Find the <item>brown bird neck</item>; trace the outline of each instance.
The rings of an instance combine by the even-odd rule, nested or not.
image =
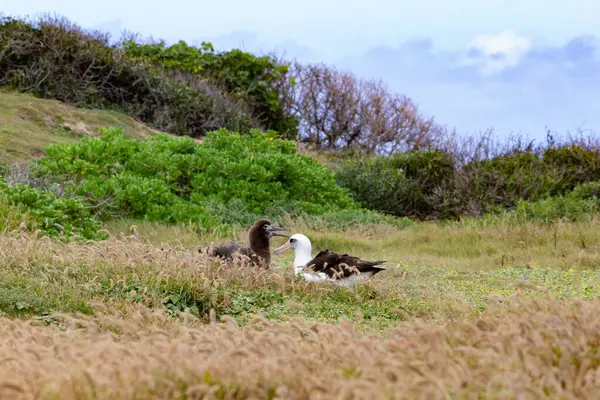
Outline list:
[[[249,236],[249,243],[251,248],[259,257],[263,259],[268,266],[270,263],[270,251],[269,240],[259,233],[255,232],[251,232]]]

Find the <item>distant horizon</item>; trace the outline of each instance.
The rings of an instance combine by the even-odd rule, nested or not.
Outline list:
[[[436,122],[463,135],[477,135],[492,128],[500,140],[515,133],[539,142],[545,142],[547,128],[561,137],[578,131],[600,132],[600,94],[596,88],[600,86],[600,28],[592,16],[600,14],[600,5],[585,0],[555,1],[552,8],[540,0],[492,0],[484,6],[472,0],[463,0],[460,5],[451,6],[440,1],[426,0],[416,4],[406,2],[388,3],[376,0],[367,5],[349,3],[343,11],[331,1],[309,1],[297,8],[263,0],[250,5],[239,2],[224,8],[213,4],[204,6],[181,0],[172,1],[167,8],[157,1],[133,0],[125,4],[111,0],[83,7],[72,0],[58,0],[51,9],[40,0],[17,4],[0,0],[0,6],[5,16],[36,17],[43,13],[58,14],[88,30],[102,30],[118,40],[124,30],[172,43],[182,39],[192,45],[208,40],[219,50],[238,48],[258,54],[275,53],[302,62],[323,62],[366,79],[382,79],[392,91],[411,97],[425,117],[433,116]],[[201,17],[210,12],[210,18]]]

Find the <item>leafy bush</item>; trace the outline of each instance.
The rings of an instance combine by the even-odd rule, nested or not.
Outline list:
[[[238,49],[219,53],[215,52],[212,44],[203,42],[200,48],[189,45],[182,40],[171,46],[167,46],[163,41],[156,43],[142,45],[131,40],[123,41],[123,48],[128,55],[152,62],[155,65],[168,69],[173,69],[187,73],[197,74],[208,79],[218,85],[225,88],[228,93],[250,105],[261,122],[268,129],[273,129],[286,138],[295,138],[297,134],[298,120],[293,116],[287,114],[284,108],[278,92],[278,84],[285,76],[288,71],[289,65],[278,65],[268,56],[258,57],[250,53],[244,52]]]
[[[512,154],[501,155],[493,158],[472,163],[466,166],[464,174],[469,176],[470,185],[473,191],[472,195],[479,199],[485,208],[489,210],[492,206],[500,206],[504,208],[513,208],[520,200],[533,201],[559,195],[563,195],[571,191],[578,184],[600,179],[600,152],[596,149],[573,144],[547,148],[542,151],[529,150]]]
[[[456,168],[452,155],[434,149],[425,151],[414,151],[406,153],[395,153],[391,158],[392,166],[403,171],[414,194],[412,203],[414,211],[405,214],[412,215],[422,218],[433,217],[438,218],[457,217],[462,211],[462,205],[456,188],[455,175]]]
[[[53,144],[46,148],[47,156],[39,160],[32,172],[36,175],[56,176],[71,181],[66,190],[71,195],[85,196],[88,203],[97,210],[100,218],[109,219],[115,214],[156,221],[173,222],[191,222],[199,228],[211,228],[219,224],[251,223],[259,217],[289,214],[312,216],[338,211],[354,212],[358,216],[365,212],[350,198],[345,190],[336,185],[334,174],[313,159],[297,153],[293,142],[275,138],[275,132],[250,131],[250,135],[241,135],[224,129],[207,134],[203,143],[198,145],[193,139],[157,135],[143,141],[125,139],[120,128],[103,129],[103,135],[97,138],[87,137],[74,144]]]
[[[17,286],[13,284],[16,282],[9,282],[12,284],[0,286],[0,316],[4,317],[8,315],[14,317],[18,316],[23,317],[27,316],[45,314],[49,312],[55,304],[51,301],[39,296],[27,285],[22,282],[17,282]]]
[[[454,213],[459,213],[456,209],[459,205],[453,196],[454,166],[452,160],[449,156],[439,151],[430,150],[405,153],[398,153],[389,157],[378,156],[374,157],[360,157],[348,160],[338,169],[336,175],[338,183],[349,190],[353,198],[361,203],[364,207],[400,217],[414,217],[418,218],[447,217]]]
[[[410,194],[409,183],[402,170],[395,168],[389,159],[382,157],[362,157],[355,160],[348,161],[338,170],[336,177],[339,184],[349,190],[355,200],[370,209],[397,215],[401,213],[399,208],[407,205],[404,201]]]
[[[600,211],[600,182],[589,182],[576,186],[574,190],[564,195],[559,195],[532,201],[520,200],[516,202],[515,207],[509,210],[503,209],[497,209],[485,216],[482,220],[484,222],[496,222],[500,221],[504,223],[520,224],[525,222],[552,223],[559,220],[576,221],[585,221]]]
[[[45,18],[34,22],[0,16],[0,84],[19,91],[31,93],[38,97],[55,99],[80,106],[115,109],[125,112],[162,131],[181,135],[202,136],[205,132],[223,127],[246,133],[251,127],[260,127],[259,123],[252,119],[250,110],[240,101],[234,100],[213,85],[196,78],[192,74],[174,73],[150,66],[133,57],[128,56],[122,49],[109,44],[107,35],[99,33],[89,33],[64,19]]]
[[[600,181],[596,181],[592,182],[589,182],[576,186],[573,191],[571,195],[575,198],[583,200],[592,199],[596,199],[594,200],[600,201]]]
[[[98,232],[101,228],[100,223],[94,219],[91,213],[82,200],[75,198],[59,198],[51,192],[43,191],[19,184],[9,187],[5,180],[0,180],[0,226],[4,229],[15,229],[18,222],[24,222],[32,229],[38,228],[50,236],[64,238],[68,240],[77,237],[85,239],[98,239],[105,238],[106,234]]]
[[[549,193],[552,195],[565,193],[573,189],[576,185],[587,182],[600,180],[600,150],[596,148],[587,148],[581,145],[572,144],[553,148],[548,148],[543,153],[542,159],[543,163],[547,168],[556,170],[556,174],[559,178],[555,185],[554,190]]]
[[[525,152],[509,155],[503,155],[492,158],[471,163],[465,166],[464,170],[468,177],[471,195],[479,200],[485,211],[489,211],[490,206],[499,206],[503,208],[514,207],[518,200],[534,200],[538,198],[539,193],[548,192],[548,182],[541,178],[544,173],[542,161],[537,155],[531,152]]]
[[[579,200],[585,200],[594,193],[598,193],[598,182],[600,178],[600,152],[596,147],[568,144],[535,150],[530,148],[517,151],[508,151],[490,158],[480,159],[463,164],[456,163],[454,155],[444,151],[432,150],[398,153],[388,157],[378,156],[368,157],[350,154],[331,158],[344,161],[331,165],[337,172],[337,180],[340,185],[348,189],[354,199],[360,202],[364,207],[397,216],[407,216],[422,219],[456,218],[462,215],[477,215],[519,208],[521,213],[535,213],[528,207],[534,207],[538,211],[555,203],[557,215],[571,212],[560,200],[536,203],[541,200],[568,195],[575,189],[580,193]],[[585,210],[588,204],[579,203],[570,195],[569,205],[578,204]]]
[[[517,204],[514,210],[510,212],[510,218],[518,223],[535,221],[536,222],[550,223],[561,219],[571,221],[576,221],[586,219],[592,214],[597,213],[599,209],[599,204],[597,200],[589,199],[579,199],[572,196],[557,196],[531,202],[521,200]]]

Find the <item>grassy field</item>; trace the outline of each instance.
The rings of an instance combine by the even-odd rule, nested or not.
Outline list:
[[[346,232],[309,231],[301,221],[279,221],[313,238],[315,252],[326,247],[364,257],[389,260],[388,269],[352,293],[345,289],[294,280],[291,267],[292,254],[275,259],[278,268],[264,273],[243,265],[225,266],[209,260],[195,250],[212,239],[198,236],[184,227],[167,227],[156,224],[120,222],[106,227],[113,235],[108,241],[83,244],[61,244],[26,233],[0,235],[0,301],[2,330],[0,392],[3,398],[239,398],[519,398],[587,398],[600,388],[598,337],[600,303],[595,299],[600,291],[596,267],[600,259],[599,220],[585,223],[511,226],[500,222],[488,227],[467,222],[453,227],[419,223],[402,230],[374,226]]]
[[[128,116],[112,111],[83,109],[70,106],[58,101],[35,98],[31,95],[0,91],[0,159],[9,162],[21,161],[43,155],[44,146],[51,143],[69,143],[77,140],[84,136],[97,136],[99,128],[107,126],[123,126],[128,137],[137,138],[145,138],[157,132]]]
[[[122,219],[106,223],[109,240],[83,243],[59,243],[23,228],[28,217],[19,215],[7,204],[0,203],[0,217],[8,221],[0,239],[0,399],[176,399],[189,398],[222,399],[343,399],[366,398],[488,399],[591,398],[600,390],[600,272],[600,219],[594,216],[576,223],[520,224],[502,217],[469,219],[453,223],[415,223],[402,229],[384,225],[365,225],[342,230],[317,229],[305,220],[272,221],[310,237],[314,254],[325,248],[366,258],[387,260],[386,270],[353,290],[295,280],[292,269],[293,252],[273,258],[276,268],[262,272],[241,264],[230,266],[205,258],[197,248],[224,240],[216,231],[213,236],[199,235],[189,227]],[[11,163],[40,156],[45,143],[71,142],[83,135],[95,135],[101,126],[122,125],[129,136],[143,138],[156,132],[119,113],[79,109],[18,94],[0,93],[0,158]],[[233,239],[247,241],[246,230],[239,230]],[[281,245],[284,239],[274,237],[271,248]]]
[[[408,315],[428,318],[443,321],[454,315],[451,307],[459,303],[472,309],[475,316],[495,299],[520,294],[534,297],[549,294],[561,299],[573,296],[592,298],[600,294],[597,267],[600,263],[600,220],[595,219],[581,223],[558,223],[551,225],[528,224],[510,225],[501,221],[485,226],[471,220],[444,226],[432,223],[419,223],[401,230],[383,226],[366,226],[345,231],[313,231],[300,221],[280,221],[283,225],[308,235],[313,243],[313,255],[323,249],[349,253],[367,259],[388,260],[387,271],[376,276],[358,292],[371,301],[355,302],[346,290],[328,288],[324,292],[320,290],[305,297],[303,293],[286,293],[281,287],[276,290],[302,303],[306,301],[308,310],[282,310],[291,315],[299,314],[323,320],[336,320],[341,315],[354,320],[352,307],[367,315],[369,325],[386,326]],[[178,228],[144,223],[134,225],[135,237],[151,246],[180,246],[184,249],[196,249],[200,241],[197,235],[183,227]],[[291,277],[293,253],[289,252],[284,256],[272,258],[284,275]],[[132,230],[124,220],[107,227],[115,237],[131,234]],[[246,232],[239,232],[237,239],[246,240]],[[252,309],[266,315],[271,311],[267,305],[266,310]],[[343,315],[335,311],[336,307],[345,307]],[[323,301],[319,300],[312,304],[315,297],[326,296]],[[275,238],[273,247],[284,242]],[[306,283],[306,287],[320,286]],[[211,241],[203,237],[202,242]],[[374,313],[373,319],[368,312]]]

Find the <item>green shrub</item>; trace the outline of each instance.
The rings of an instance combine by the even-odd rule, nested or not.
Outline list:
[[[456,218],[464,214],[477,215],[488,213],[501,213],[505,210],[519,209],[518,213],[538,219],[547,214],[549,219],[554,219],[547,211],[553,203],[557,208],[556,215],[566,215],[588,210],[590,202],[577,202],[569,193],[576,188],[580,200],[585,200],[599,191],[597,183],[600,179],[600,152],[597,148],[568,144],[539,150],[519,149],[490,158],[470,162],[458,167],[453,156],[446,152],[433,150],[398,153],[388,157],[378,156],[370,157],[348,154],[331,157],[338,183],[349,190],[353,198],[367,208],[401,217],[407,216],[422,219],[437,219]],[[540,200],[566,196],[568,200],[550,200],[546,204]]]
[[[577,145],[565,145],[554,147],[550,147],[542,151],[529,150],[512,154],[501,155],[493,158],[472,163],[465,167],[463,173],[468,176],[472,190],[472,196],[478,199],[488,211],[495,206],[500,206],[504,208],[513,208],[520,200],[533,201],[554,196],[564,195],[572,190],[577,184],[600,179],[600,153],[597,149],[587,148]]]
[[[93,218],[90,210],[82,200],[77,198],[59,198],[51,192],[38,190],[21,184],[16,184],[10,187],[4,180],[0,180],[0,228],[10,230],[17,229],[17,223],[24,222],[32,230],[38,228],[49,236],[56,237],[61,237],[68,240],[77,237],[84,239],[101,239],[107,237],[104,233],[98,232],[101,228],[100,223]]]
[[[542,160],[547,169],[554,170],[559,179],[554,186],[554,190],[550,192],[550,195],[559,194],[563,194],[573,189],[576,185],[587,182],[600,180],[600,150],[595,148],[587,148],[580,145],[573,144],[553,148],[549,148],[544,151],[542,156]]]
[[[123,41],[123,48],[128,55],[151,62],[155,65],[168,69],[173,69],[187,73],[196,74],[209,79],[216,84],[225,88],[230,95],[250,105],[261,122],[267,128],[279,132],[283,137],[294,139],[298,132],[298,122],[297,118],[286,113],[276,85],[287,75],[289,65],[278,65],[268,56],[258,57],[250,53],[235,49],[219,53],[215,52],[212,44],[203,42],[201,47],[190,46],[182,40],[171,46],[167,46],[163,41],[151,44],[139,44],[131,40]]]
[[[55,306],[54,302],[48,300],[43,297],[36,294],[28,284],[18,281],[16,286],[13,281],[0,287],[0,316],[23,317],[35,315],[46,314],[50,312]]]
[[[120,110],[135,117],[159,130],[179,135],[202,136],[205,132],[223,127],[246,133],[251,127],[261,126],[251,118],[251,112],[242,102],[234,100],[209,83],[196,78],[191,74],[173,73],[147,64],[125,54],[123,50],[109,44],[108,37],[100,33],[89,33],[64,19],[45,18],[34,22],[0,16],[0,84],[19,91],[31,93],[38,97],[55,99],[79,106]]]
[[[361,203],[364,207],[399,217],[432,218],[443,218],[459,214],[460,203],[456,199],[454,187],[454,165],[452,159],[446,154],[439,151],[432,150],[396,154],[390,157],[379,156],[371,157],[360,157],[348,159],[337,170],[337,182],[342,186],[348,189],[354,199]]]
[[[403,201],[411,195],[410,183],[406,178],[403,171],[394,167],[388,158],[382,157],[361,157],[354,160],[346,161],[344,165],[337,171],[336,178],[339,184],[349,190],[353,198],[367,208],[389,214],[400,214],[399,207],[411,206]],[[413,201],[418,202],[420,193],[413,197]]]
[[[589,182],[576,186],[574,190],[564,195],[559,195],[532,201],[521,200],[517,201],[515,207],[508,211],[501,209],[494,210],[485,218],[494,221],[500,220],[506,222],[518,224],[526,222],[531,222],[552,223],[559,220],[576,221],[586,220],[600,211],[600,182]]]
[[[599,204],[597,200],[591,199],[580,199],[569,196],[557,196],[531,202],[521,200],[517,204],[515,209],[510,212],[510,216],[516,223],[529,222],[536,222],[551,223],[560,219],[571,221],[577,221],[587,219],[592,214],[597,213]]]
[[[515,154],[504,155],[471,163],[465,166],[464,171],[468,178],[472,196],[478,199],[485,211],[489,211],[491,206],[499,206],[503,208],[514,207],[519,200],[534,200],[540,197],[540,193],[547,193],[549,189],[547,180],[543,179],[544,173],[542,160],[535,154],[531,152],[524,152]]]
[[[448,154],[438,150],[429,150],[427,151],[416,151],[405,153],[395,153],[391,158],[391,162],[393,166],[404,171],[405,176],[412,181],[417,182],[426,191],[431,191],[439,187],[444,186],[453,180],[454,176],[455,166],[452,157]]]
[[[40,159],[33,171],[34,176],[54,176],[63,180],[71,179],[66,189],[67,194],[85,197],[97,211],[99,217],[105,220],[119,214],[147,220],[170,222],[191,222],[199,228],[211,228],[221,224],[248,224],[260,217],[285,215],[312,216],[338,211],[355,212],[361,219],[361,209],[335,181],[333,173],[313,159],[298,153],[293,142],[275,138],[275,133],[254,130],[247,135],[221,130],[207,134],[203,143],[198,145],[192,138],[177,138],[162,134],[143,141],[125,139],[120,128],[103,129],[101,137],[86,137],[74,144],[54,144],[46,147],[47,156]]]
[[[571,195],[575,198],[583,200],[592,199],[596,199],[594,200],[600,201],[600,181],[596,181],[592,182],[589,182],[576,186],[573,191]]]
[[[457,191],[455,179],[455,162],[450,154],[433,149],[425,151],[414,151],[406,153],[396,153],[391,158],[392,165],[396,168],[403,170],[406,177],[410,182],[411,192],[420,193],[412,196],[413,211],[405,213],[405,215],[413,215],[420,218],[445,218],[456,217],[463,212],[460,195]]]

